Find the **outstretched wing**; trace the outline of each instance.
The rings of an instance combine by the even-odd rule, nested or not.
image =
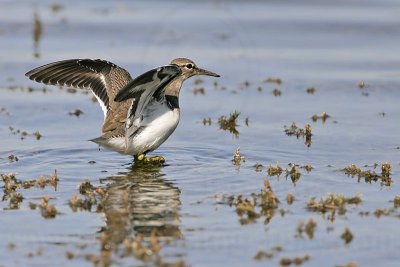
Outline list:
[[[131,81],[116,95],[115,100],[119,102],[129,99],[133,99],[132,104],[129,111],[128,117],[132,122],[136,118],[140,117],[143,110],[149,102],[153,96],[159,96],[164,94],[164,90],[167,85],[182,72],[179,67],[175,65],[168,65],[166,66],[158,67],[143,74]]]
[[[116,113],[122,103],[115,102],[114,99],[118,92],[129,83],[132,79],[129,73],[124,69],[111,62],[98,59],[94,60],[88,59],[72,59],[52,63],[33,69],[25,74],[29,79],[49,85],[57,85],[85,89],[90,89],[98,99],[103,111],[105,118],[105,123],[103,127],[103,132],[111,129],[105,129],[107,119],[110,120],[107,116],[109,112]],[[122,115],[124,121],[126,118],[126,113]],[[122,118],[113,118],[119,120]]]

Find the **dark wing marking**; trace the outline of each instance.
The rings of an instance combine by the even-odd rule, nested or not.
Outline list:
[[[111,62],[98,59],[94,60],[88,59],[70,59],[72,60],[67,60],[55,62],[33,69],[25,74],[29,79],[46,84],[53,85],[67,86],[84,89],[90,89],[97,97],[103,109],[104,114],[106,117],[108,111],[114,107],[114,98],[120,89],[127,85],[132,79],[129,73],[124,69]]]
[[[154,95],[160,95],[168,84],[182,72],[179,67],[175,65],[168,65],[153,69],[139,76],[130,82],[119,92],[114,100],[120,102],[129,99],[133,99],[131,108],[128,117],[132,117],[135,118],[139,117],[143,109]]]

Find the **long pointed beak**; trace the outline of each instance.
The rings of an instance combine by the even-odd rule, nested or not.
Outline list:
[[[213,72],[203,69],[200,68],[196,68],[195,74],[198,75],[204,75],[216,77],[220,77],[221,76]]]

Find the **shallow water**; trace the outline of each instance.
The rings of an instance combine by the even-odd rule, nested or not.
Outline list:
[[[239,2],[210,1],[198,3],[174,1],[166,5],[159,0],[148,3],[126,1],[78,2],[59,2],[62,8],[55,13],[53,1],[3,1],[0,13],[0,108],[6,108],[0,114],[0,174],[17,173],[17,178],[23,180],[35,179],[41,175],[50,176],[56,168],[59,181],[57,187],[18,189],[24,198],[18,209],[8,210],[8,200],[0,202],[0,266],[40,265],[91,266],[95,254],[117,266],[161,265],[167,263],[197,266],[244,266],[279,265],[282,258],[310,256],[303,266],[336,266],[354,262],[361,266],[398,266],[399,209],[393,209],[388,216],[374,216],[376,209],[392,209],[394,196],[399,195],[399,76],[399,3],[395,1],[309,1],[299,4],[295,1]],[[203,83],[195,86],[195,77],[185,83],[180,95],[181,121],[176,131],[154,154],[167,157],[165,166],[142,166],[133,164],[132,158],[101,149],[87,140],[98,137],[102,121],[101,109],[91,99],[92,95],[47,86],[46,90],[25,78],[24,73],[34,67],[53,61],[70,58],[104,58],[126,68],[134,75],[182,56],[192,58],[200,66],[221,74],[221,79],[202,78]],[[246,225],[234,208],[226,203],[229,196],[249,196],[262,190],[267,179],[280,202],[268,222],[265,214]],[[330,221],[329,212],[324,214],[307,210],[307,203],[313,196],[318,200],[333,191],[349,198],[361,193],[360,205],[346,205],[347,212]],[[85,179],[107,191],[101,211],[73,211],[68,203],[72,195],[79,194],[78,187]],[[373,165],[386,162],[392,165],[390,186],[381,185],[380,181],[368,183],[346,175],[341,169],[354,163],[362,169],[381,171]],[[148,261],[124,253],[123,239],[142,236],[146,245],[154,232],[162,249]],[[267,167],[278,163],[284,168],[289,168],[287,164],[312,165],[311,173],[299,168],[302,175],[296,183],[283,174],[279,178],[267,176]],[[290,126],[293,121],[300,127],[311,124],[313,136],[310,147],[305,146],[303,137],[285,136],[284,126]],[[40,210],[30,210],[29,202],[39,204],[42,196],[48,196],[59,212],[54,219],[43,219]],[[227,115],[239,110],[238,137],[219,129],[218,118]],[[301,238],[295,236],[300,222],[306,222],[311,218],[317,223],[312,240],[304,232]],[[283,248],[270,259],[253,259],[260,250],[268,250],[279,245]],[[245,159],[238,167],[231,161],[238,146]],[[34,12],[43,27],[34,44]],[[331,116],[325,123],[312,121],[310,117],[324,112]],[[352,232],[354,239],[347,245],[341,237],[346,227]],[[23,139],[10,131],[9,126],[30,133]],[[282,84],[263,82],[269,77],[280,77]],[[290,191],[296,200],[290,206],[285,200]],[[78,117],[70,115],[77,107],[85,113]],[[192,89],[204,87],[205,94],[194,94]],[[275,97],[271,91],[278,87],[283,94]],[[37,129],[43,136],[38,140],[32,135]],[[211,118],[211,125],[203,125],[203,118]],[[20,160],[11,162],[7,157],[12,154]],[[264,165],[259,173],[254,166],[258,163]],[[305,92],[311,86],[315,87],[315,94]],[[368,86],[362,89],[357,86],[363,80]],[[359,212],[370,212],[365,217]]]

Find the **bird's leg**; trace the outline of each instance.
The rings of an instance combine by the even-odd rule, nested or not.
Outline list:
[[[163,163],[165,162],[165,158],[161,156],[146,157],[145,154],[141,154],[137,156],[135,156],[135,160],[140,161],[138,162],[149,163]]]

